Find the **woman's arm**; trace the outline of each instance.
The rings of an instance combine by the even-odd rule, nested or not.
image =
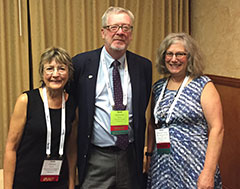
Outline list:
[[[154,108],[153,97],[151,97],[151,115],[150,119],[148,123],[147,134],[147,148],[146,152],[149,154],[153,154],[152,153],[154,149],[155,141],[155,126],[153,112]],[[148,172],[150,165],[151,155],[147,155],[149,156],[146,156],[146,163],[145,170],[143,171]]]
[[[198,189],[210,188],[214,188],[214,177],[216,169],[220,155],[223,141],[224,131],[223,117],[222,108],[220,97],[213,83],[209,82],[205,87],[202,94],[201,99],[201,103],[205,117],[207,121],[209,130],[208,143],[205,160],[204,167],[199,177],[198,182]]]
[[[4,188],[7,189],[12,189],[13,182],[15,170],[16,160],[16,152],[20,143],[22,135],[25,125],[26,121],[27,107],[27,103],[28,99],[27,94],[23,94],[18,97],[18,98],[15,105],[14,111],[11,118],[8,136],[6,146],[4,160]]]
[[[69,189],[74,189],[75,187],[76,168],[77,156],[77,140],[78,116],[78,109],[76,109],[76,117],[74,121],[73,121],[71,133],[69,137],[69,139],[67,145],[67,155],[69,170]]]

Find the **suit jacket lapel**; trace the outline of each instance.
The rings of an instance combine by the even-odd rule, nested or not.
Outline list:
[[[88,99],[86,103],[87,103],[88,110],[89,120],[89,124],[93,123],[92,122],[91,120],[92,120],[94,113],[95,100],[96,86],[98,70],[99,66],[101,49],[99,49],[93,53],[96,53],[91,55],[93,56],[89,57],[87,64],[89,64],[86,66],[87,68],[85,75],[86,83],[86,94],[88,98],[86,99]]]

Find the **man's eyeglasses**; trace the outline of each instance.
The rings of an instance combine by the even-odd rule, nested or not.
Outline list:
[[[126,24],[122,24],[124,25],[111,25],[105,26],[102,28],[107,29],[111,32],[116,32],[121,28],[123,32],[131,32],[133,28],[134,27]]]
[[[46,74],[51,75],[55,72],[55,70],[60,74],[62,75],[67,73],[67,67],[66,66],[54,67],[48,66],[50,67],[45,67],[44,70]]]
[[[170,52],[166,52],[165,55],[166,58],[171,59],[172,59],[174,55],[176,55],[174,56],[178,59],[181,59],[187,55],[187,53],[183,52],[175,52],[177,53]]]

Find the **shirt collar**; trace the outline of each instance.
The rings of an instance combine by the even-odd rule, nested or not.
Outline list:
[[[105,54],[104,55],[107,67],[110,68],[112,63],[115,59],[112,58],[112,57],[107,51],[105,47],[103,47],[103,51],[101,51]],[[123,68],[124,68],[125,60],[125,54],[117,60],[120,62],[120,66],[118,67]]]

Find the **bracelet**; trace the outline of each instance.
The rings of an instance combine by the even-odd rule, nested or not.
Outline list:
[[[145,156],[148,156],[146,157],[150,156],[150,157],[154,154],[151,152],[145,152]]]

